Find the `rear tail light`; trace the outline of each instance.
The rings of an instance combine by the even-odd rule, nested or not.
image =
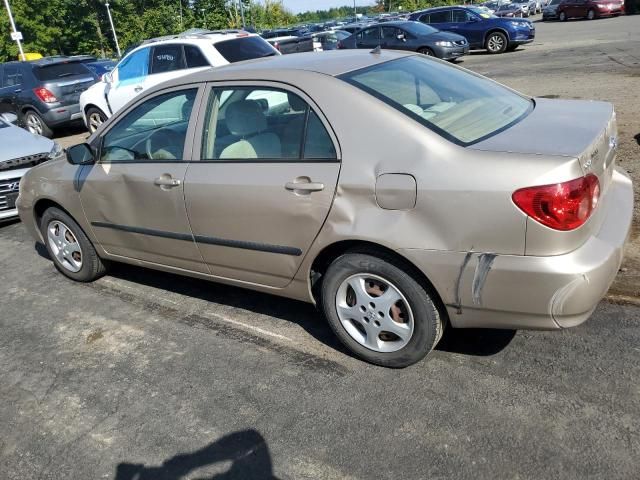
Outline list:
[[[524,188],[513,193],[512,200],[520,209],[535,220],[544,225],[555,230],[566,231],[576,229],[585,223],[591,215],[597,205],[600,193],[600,187],[598,178],[592,174],[583,177],[562,183]]]
[[[275,42],[273,46],[280,52],[281,52],[281,51],[280,47],[279,42]]]
[[[41,87],[33,90],[36,96],[42,101],[46,103],[53,103],[57,102],[57,98],[56,97],[52,92],[47,89],[43,87]]]
[[[343,45],[342,41],[338,41],[337,45],[337,49],[342,49],[344,48]]]

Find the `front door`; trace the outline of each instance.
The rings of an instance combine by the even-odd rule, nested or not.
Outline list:
[[[185,197],[192,230],[201,253],[213,274],[220,277],[275,287],[284,287],[291,281],[324,222],[332,203],[340,167],[337,145],[325,120],[313,109],[304,94],[276,84],[252,85],[243,84],[212,88],[203,122],[196,136],[194,155],[201,144],[200,161],[191,162],[185,181]]]
[[[380,45],[379,27],[370,27],[362,30],[356,36],[356,40],[357,48],[369,49],[373,49]]]
[[[184,200],[184,181],[190,155],[190,145],[185,146],[195,108],[199,103],[198,86],[177,89],[154,96],[135,106],[105,132],[101,140],[99,160],[93,165],[85,166],[79,180],[80,197],[87,218],[101,246],[110,254],[194,271],[207,272],[192,236],[186,214]]]
[[[111,83],[107,85],[106,94],[112,113],[116,113],[119,110],[131,100],[148,88],[147,82],[149,71],[149,66],[150,48],[147,47],[133,52],[123,59],[117,67],[111,72]]]

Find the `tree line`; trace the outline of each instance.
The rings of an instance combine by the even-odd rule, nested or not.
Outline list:
[[[9,0],[17,27],[23,34],[25,52],[35,52],[45,55],[93,54],[102,57],[115,57],[116,48],[108,19],[104,0]],[[191,28],[222,29],[227,28],[239,28],[242,24],[242,17],[237,0],[110,0],[110,6],[119,42],[122,50],[145,39],[178,33]],[[252,26],[258,30],[284,26],[305,22],[318,22],[353,16],[353,5],[295,15],[285,8],[281,0],[242,0],[244,8],[245,24]],[[447,3],[461,3],[454,0],[378,0],[370,7],[358,7],[358,12],[368,14],[402,10],[406,12]],[[10,25],[7,13],[0,2],[0,62],[17,59],[18,55],[17,45],[10,37]],[[627,12],[640,10],[640,0],[627,0]]]

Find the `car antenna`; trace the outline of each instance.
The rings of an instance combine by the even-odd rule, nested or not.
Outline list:
[[[381,54],[381,49],[380,45],[379,45],[369,52],[372,54],[378,55]]]

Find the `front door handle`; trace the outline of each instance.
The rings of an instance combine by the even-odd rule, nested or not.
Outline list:
[[[154,180],[154,185],[159,186],[162,190],[167,190],[181,185],[181,181],[178,179],[174,179],[169,175],[166,174]]]
[[[136,86],[134,89],[135,92],[138,93],[143,90],[143,87],[141,86]]]
[[[300,177],[291,182],[287,182],[285,185],[285,189],[291,191],[298,194],[307,195],[313,192],[322,191],[325,187],[323,183],[313,182],[307,177]]]

